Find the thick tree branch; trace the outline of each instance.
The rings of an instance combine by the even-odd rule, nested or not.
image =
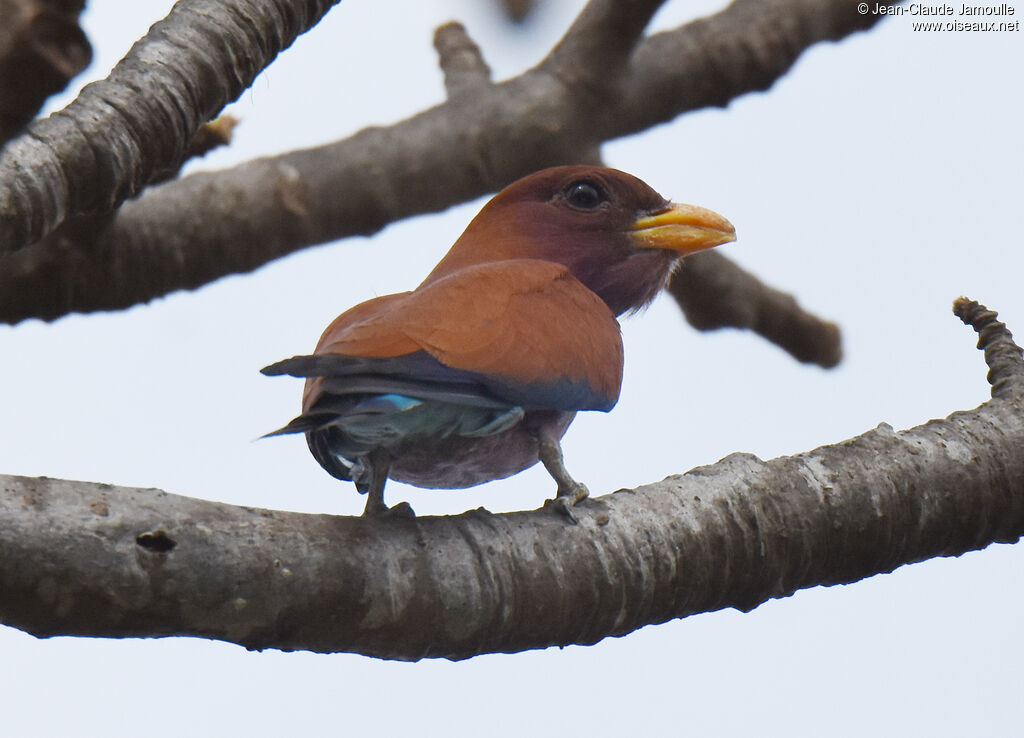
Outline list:
[[[624,74],[628,60],[650,19],[665,0],[590,0],[564,36],[551,51],[540,67],[548,73],[560,77],[568,86],[579,85],[603,98]]]
[[[131,49],[106,80],[89,85],[70,106],[46,119],[33,123],[24,135],[11,141],[0,154],[0,255],[18,249],[49,234],[68,217],[109,211],[156,179],[178,168],[198,128],[247,88],[257,74],[302,32],[313,26],[337,0],[182,0]]]
[[[84,0],[0,0],[0,145],[5,142],[32,120],[49,96],[63,89],[69,81],[89,64],[92,52],[87,38],[78,24],[78,17],[84,7]]]
[[[742,453],[663,481],[591,500],[578,506],[579,526],[547,511],[493,515],[481,509],[455,517],[383,520],[300,514],[236,507],[146,490],[58,480],[0,476],[0,621],[38,635],[150,636],[189,635],[228,640],[253,648],[351,651],[393,659],[450,658],[593,641],[673,618],[729,607],[747,610],[802,588],[848,582],[931,557],[955,555],[1024,536],[1024,362],[1008,331],[985,307],[960,299],[955,310],[978,331],[990,370],[994,398],[977,409],[897,433],[885,425],[845,443],[766,462]]]
[[[671,31],[653,35],[637,48],[632,58],[628,77],[631,82],[643,75],[643,85],[628,84],[624,87],[620,115],[611,121],[614,126],[608,136],[623,135],[670,120],[686,110],[709,106],[724,106],[740,94],[768,89],[785,74],[808,47],[822,41],[835,41],[872,26],[882,15],[862,14],[857,11],[858,3],[851,0],[735,0],[725,12],[686,25],[686,33]]]
[[[602,140],[639,131],[675,115],[709,105],[721,105],[739,95],[769,86],[807,46],[862,29],[878,16],[860,16],[848,0],[740,0],[718,15],[644,40],[636,48],[623,78],[608,74],[608,89],[600,90],[601,77],[572,72],[572,48],[592,61],[593,45],[575,36],[586,31],[604,39],[609,33],[590,9],[542,65],[500,85],[478,85],[441,105],[388,128],[369,128],[335,144],[254,161],[222,172],[198,174],[153,189],[125,204],[102,229],[66,233],[0,259],[0,320],[11,323],[30,317],[52,319],[69,312],[123,308],[179,289],[196,287],[225,275],[249,271],[300,248],[352,235],[372,233],[395,220],[441,209],[493,191],[537,168],[592,158]],[[608,23],[621,21],[621,10],[603,16]],[[600,7],[616,10],[630,3],[603,3]],[[632,35],[641,27],[638,21],[627,27]],[[582,74],[588,84],[568,83]],[[763,62],[768,73],[752,69]]]

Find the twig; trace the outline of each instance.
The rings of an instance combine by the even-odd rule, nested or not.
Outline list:
[[[1024,361],[1021,348],[1014,343],[1012,335],[1003,322],[997,320],[998,314],[982,305],[965,297],[960,297],[954,302],[953,311],[966,325],[973,327],[979,336],[977,347],[985,352],[985,360],[990,369],[987,378],[992,388],[992,398],[1010,397],[1024,392]]]
[[[674,273],[667,290],[675,299],[692,325],[704,331],[728,327],[749,329],[785,350],[798,360],[828,368],[836,366],[842,358],[840,331],[834,323],[823,320],[803,310],[792,296],[768,286],[717,252],[707,252],[688,257]]]
[[[446,91],[449,99],[459,98],[491,84],[491,71],[484,60],[480,49],[470,37],[463,26],[456,22],[451,22],[438,28],[435,33],[434,45],[439,57],[439,63],[444,75]]]

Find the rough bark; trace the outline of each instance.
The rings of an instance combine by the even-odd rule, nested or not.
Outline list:
[[[37,635],[148,636],[187,635],[228,640],[253,648],[351,651],[391,659],[452,658],[594,641],[673,618],[729,607],[747,610],[805,587],[850,582],[930,557],[956,555],[997,542],[1015,542],[1024,532],[1024,364],[1008,330],[985,307],[959,299],[955,311],[978,331],[990,371],[993,399],[978,408],[898,433],[886,424],[851,441],[765,462],[744,453],[663,481],[591,500],[577,507],[580,524],[572,525],[550,510],[495,515],[479,509],[456,517],[382,520],[299,514],[224,505],[148,490],[60,480],[1,477],[0,621]]]
[[[813,43],[840,38],[871,25],[879,16],[859,14],[848,0],[739,0],[715,16],[639,40],[646,20],[660,3],[593,2],[540,66],[502,84],[489,84],[486,66],[463,42],[468,78],[441,39],[438,47],[451,96],[447,102],[390,127],[367,129],[331,145],[250,162],[221,172],[199,174],[153,188],[98,225],[73,223],[58,235],[0,259],[0,319],[11,324],[32,316],[50,320],[70,312],[124,308],[182,288],[194,288],[225,275],[249,271],[300,248],[352,235],[369,234],[398,219],[439,210],[495,190],[537,168],[574,161],[593,161],[602,141],[640,131],[690,110],[721,104],[750,91],[766,89]],[[827,340],[806,359],[825,364],[839,352],[837,336],[815,324],[811,338]],[[28,222],[43,216],[25,210],[17,217]]]
[[[108,212],[152,182],[178,169],[200,125],[214,117],[222,107],[243,92],[259,72],[303,31],[313,26],[337,0],[182,0],[131,49],[105,80],[91,84],[66,109],[30,125],[26,133],[10,141],[0,155],[0,254],[14,251],[45,236],[70,217]]]
[[[71,78],[83,70],[91,60],[91,45],[77,22],[85,0],[0,0],[0,145],[17,133],[39,112],[47,97],[63,89]]]

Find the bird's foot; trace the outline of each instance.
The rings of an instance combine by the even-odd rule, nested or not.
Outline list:
[[[409,503],[405,501],[401,502],[390,508],[382,502],[377,503],[372,497],[368,500],[361,517],[383,519],[387,518],[394,519],[405,519],[410,520],[416,517],[414,510]]]
[[[556,498],[546,500],[543,507],[546,509],[550,508],[557,513],[566,517],[574,525],[580,524],[578,518],[572,508],[566,497],[554,497]]]
[[[572,484],[564,487],[560,486],[554,499],[546,501],[544,507],[549,507],[568,518],[572,524],[578,524],[579,520],[574,511],[574,506],[590,495],[585,485],[574,481]]]
[[[388,509],[386,515],[390,518],[411,520],[416,518],[416,514],[408,501],[403,501]]]
[[[577,524],[578,520],[572,508],[589,495],[586,486],[574,480],[565,467],[559,440],[548,432],[541,432],[538,436],[538,457],[557,484],[557,491],[555,499],[545,502],[545,508],[550,504],[553,508],[566,516],[573,524]]]
[[[370,496],[367,500],[361,517],[373,518],[385,515],[389,512],[389,508],[381,499]]]
[[[585,485],[579,482],[571,481],[571,483],[564,486],[559,485],[556,498],[564,498],[573,506],[589,496],[589,491]]]

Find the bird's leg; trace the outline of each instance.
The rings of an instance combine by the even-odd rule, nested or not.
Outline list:
[[[539,453],[539,459],[557,484],[557,492],[552,504],[573,522],[578,522],[571,508],[587,497],[589,493],[586,487],[572,478],[565,466],[559,439],[547,430],[541,430],[538,435]]]
[[[363,514],[364,517],[371,517],[387,513],[389,509],[385,503],[383,495],[391,460],[384,450],[376,449],[361,460],[366,468],[365,473],[369,476],[368,485],[364,484],[366,488],[367,499]]]
[[[361,493],[365,489],[367,500],[362,517],[371,517],[384,516],[413,518],[415,515],[410,505],[404,501],[392,508],[388,507],[384,501],[384,490],[392,460],[387,451],[383,449],[376,449],[361,460],[366,467],[366,473],[369,477],[368,484],[356,485]]]

